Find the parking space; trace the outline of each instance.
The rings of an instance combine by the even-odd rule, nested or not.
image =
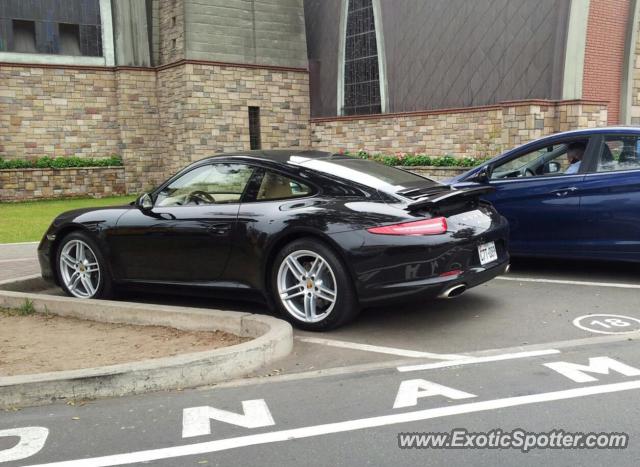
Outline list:
[[[471,290],[462,296],[452,300],[408,304],[400,307],[365,310],[359,320],[345,327],[324,335],[328,340],[385,347],[381,353],[371,348],[359,350],[353,347],[317,344],[309,344],[299,340],[318,337],[313,333],[297,332],[298,343],[296,350],[298,354],[282,363],[283,371],[294,371],[301,366],[301,361],[308,362],[307,367],[321,368],[325,361],[344,364],[346,360],[361,363],[404,358],[404,351],[433,353],[436,360],[449,354],[461,354],[495,349],[546,344],[585,338],[599,335],[573,323],[578,318],[596,314],[628,317],[631,322],[610,328],[614,333],[636,330],[633,319],[640,319],[640,311],[637,307],[638,289],[614,287],[607,285],[581,285],[551,282],[533,282],[517,280],[520,276],[545,280],[560,277],[528,274],[521,268],[500,279]],[[396,354],[383,352],[389,348],[398,350]],[[630,283],[631,276],[625,279]],[[598,321],[594,318],[587,322]]]
[[[399,306],[368,309],[364,310],[355,322],[328,333],[315,333],[296,330],[294,350],[290,356],[265,369],[259,375],[274,375],[357,365],[376,364],[411,358],[439,361],[456,355],[501,349],[549,344],[587,338],[600,335],[573,324],[577,318],[597,314],[612,314],[640,320],[640,311],[636,306],[640,283],[629,269],[625,276],[602,277],[598,284],[575,284],[579,270],[569,267],[565,277],[556,269],[554,275],[542,275],[535,268],[543,268],[542,264],[528,263],[517,264],[510,274],[468,291],[455,299],[403,304]],[[255,303],[206,298],[191,298],[150,294],[128,294],[122,299],[148,302],[201,307],[234,309],[240,311],[269,313],[265,307]],[[613,331],[635,330],[631,322],[629,327]]]
[[[0,281],[36,274],[40,272],[40,270],[36,256],[37,243],[22,243],[18,244],[0,244]]]

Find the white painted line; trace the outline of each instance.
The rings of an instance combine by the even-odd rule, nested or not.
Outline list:
[[[29,467],[102,467],[147,462],[158,460],[205,454],[239,448],[313,437],[426,420],[444,417],[561,400],[640,389],[640,380],[618,383],[590,386],[558,391],[490,400],[388,415],[339,422],[277,431],[192,444],[98,457],[34,465]]]
[[[403,372],[417,371],[465,365],[491,362],[514,359],[527,358],[560,353],[560,351],[555,349],[546,349],[542,350],[504,354],[481,357],[472,357],[464,358],[459,360],[433,363],[398,367],[398,371]]]
[[[4,263],[19,262],[23,262],[30,261],[37,262],[37,258],[18,258],[14,259],[6,259],[0,260],[0,264]]]
[[[335,340],[311,337],[295,336],[298,341],[329,346],[378,353],[388,354],[414,358],[425,358],[445,360],[455,360],[465,358],[461,355],[449,354],[442,354],[418,351],[380,346]]]
[[[583,281],[565,280],[534,278],[512,277],[500,276],[495,278],[499,280],[523,282],[544,283],[585,286],[598,287],[623,288],[632,289],[640,289],[640,285],[634,284],[604,282]]]
[[[6,246],[10,246],[29,245],[37,245],[41,242],[39,241],[30,241],[28,242],[20,242],[4,243],[0,243],[0,247]]]
[[[7,279],[0,280],[0,286],[3,286],[13,284],[27,280],[29,280],[41,278],[41,274],[37,273],[39,274],[34,274],[26,276],[19,277],[15,277]]]
[[[260,376],[220,383],[213,386],[202,386],[194,390],[201,391],[224,388],[281,383],[287,381],[293,381],[320,378],[331,376],[338,376],[390,369],[412,364],[410,359],[401,359],[331,368],[268,376]],[[465,359],[474,357],[478,358],[500,354],[523,352],[527,349],[530,351],[545,350],[551,347],[555,349],[573,348],[619,342],[627,342],[635,338],[640,339],[640,331],[634,333],[619,335],[595,336],[576,339],[504,348],[496,348],[483,350],[460,356]],[[460,362],[452,362],[454,367]]]

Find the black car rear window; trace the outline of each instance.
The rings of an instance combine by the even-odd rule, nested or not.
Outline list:
[[[310,159],[301,164],[314,170],[349,180],[378,189],[385,188],[393,188],[395,192],[402,188],[419,185],[424,187],[440,185],[439,183],[412,173],[381,164],[373,161],[343,156],[333,156],[335,157],[324,159]]]

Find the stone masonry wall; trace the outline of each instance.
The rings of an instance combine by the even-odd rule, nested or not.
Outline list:
[[[155,5],[159,14],[158,20],[159,42],[159,65],[171,63],[185,58],[185,11],[184,0],[154,0]]]
[[[0,201],[17,201],[63,197],[84,197],[88,196],[101,197],[126,194],[125,171],[123,167],[95,167],[92,168],[38,169],[22,169],[0,170]]]
[[[372,116],[343,117],[311,120],[311,142],[315,148],[333,151],[345,150],[354,152],[360,150],[376,153],[410,152],[438,156],[447,154],[457,156],[490,157],[510,148],[549,134],[570,129],[605,126],[607,122],[606,103],[587,101],[522,101],[508,102],[495,106]]]
[[[381,152],[417,152],[431,155],[492,156],[503,150],[551,133],[577,128],[604,126],[607,121],[607,104],[594,101],[532,101],[508,102],[493,106],[400,114],[330,118],[309,120],[308,73],[300,70],[274,67],[268,68],[199,62],[180,62],[157,69],[81,69],[19,66],[0,64],[0,157],[15,158],[77,155],[97,158],[119,153],[126,166],[119,171],[125,179],[127,192],[139,192],[148,189],[188,163],[219,152],[249,150],[248,106],[261,108],[261,139],[263,148],[314,147],[318,149]],[[23,187],[24,195],[7,193],[7,178],[2,178],[0,201],[25,196],[41,197],[80,193],[76,186],[93,187],[93,182],[82,183],[69,179],[70,186],[57,188]],[[13,177],[9,186],[15,186],[16,180],[32,184],[33,179]],[[96,195],[102,195],[108,188],[97,187]]]
[[[105,71],[19,66],[0,64],[0,156],[7,158],[33,158],[45,156],[85,155],[89,157],[103,157],[119,153],[118,145],[120,137],[118,126],[116,80],[113,72]]]
[[[119,71],[116,74],[118,95],[117,114],[120,133],[119,149],[118,153],[122,156],[126,171],[126,181],[129,192],[138,192],[147,191],[161,182],[164,178],[164,165],[165,151],[160,123],[158,106],[156,74],[154,70]]]
[[[34,159],[44,156],[84,156],[94,158],[107,157],[116,154],[122,156],[127,170],[127,185],[130,192],[137,192],[155,185],[165,176],[156,90],[156,71],[143,69],[101,70],[0,65],[0,156],[9,159]]]
[[[471,168],[447,167],[425,166],[400,166],[397,168],[404,170],[429,178],[433,180],[442,181],[467,172]]]
[[[248,105],[261,107],[262,148],[309,147],[309,112],[308,74],[303,71],[198,63],[179,63],[158,69],[119,68],[110,70],[77,69],[0,65],[0,157],[33,159],[44,156],[84,156],[98,158],[117,154],[122,156],[125,166],[128,192],[138,192],[150,189],[169,175],[190,162],[219,152],[249,149]]]
[[[261,139],[263,148],[306,148],[310,146],[309,133],[309,122],[310,110],[307,73],[299,71],[188,63],[158,72],[159,105],[163,131],[167,134],[169,150],[167,168],[168,172],[172,172],[188,163],[219,152],[246,150],[250,148],[249,137],[248,106],[260,106]]]

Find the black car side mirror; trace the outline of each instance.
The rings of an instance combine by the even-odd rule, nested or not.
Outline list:
[[[136,200],[135,205],[139,208],[144,211],[148,211],[152,209],[153,207],[153,201],[149,193],[142,193]]]
[[[471,181],[477,182],[480,183],[485,183],[489,182],[491,175],[491,171],[490,166],[486,165],[487,166],[483,166],[472,178]]]

